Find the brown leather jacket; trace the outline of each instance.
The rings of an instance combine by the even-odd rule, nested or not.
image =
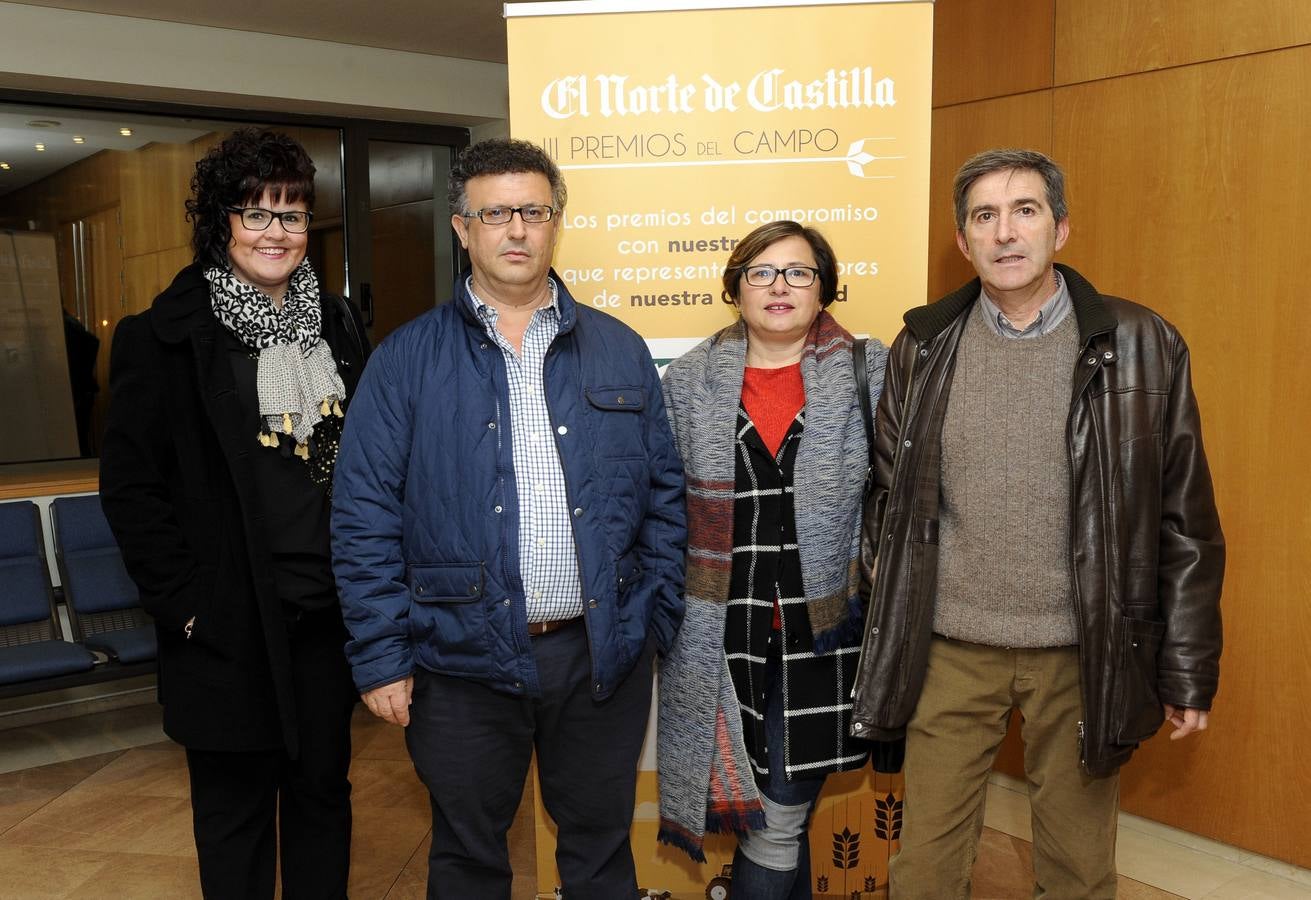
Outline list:
[[[1070,556],[1079,633],[1083,715],[1079,736],[1083,768],[1095,775],[1112,772],[1163,723],[1162,703],[1209,710],[1217,688],[1221,638],[1219,603],[1224,567],[1224,546],[1191,383],[1188,350],[1180,334],[1158,314],[1125,300],[1101,295],[1073,269],[1057,265],[1068,286],[1080,334],[1067,434],[1071,473]],[[933,626],[938,546],[941,435],[959,338],[981,287],[977,279],[935,303],[911,310],[892,348],[885,386],[878,408],[874,488],[865,513],[865,572],[873,591],[854,697],[853,735],[888,740],[902,735],[922,689]]]

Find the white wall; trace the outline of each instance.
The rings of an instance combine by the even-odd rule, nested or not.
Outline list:
[[[0,2],[0,87],[212,105],[241,109],[356,116],[463,126],[495,125],[509,116],[506,65],[210,27]]]

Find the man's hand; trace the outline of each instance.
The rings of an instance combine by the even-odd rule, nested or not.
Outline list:
[[[1207,730],[1209,714],[1206,710],[1179,708],[1169,704],[1163,704],[1166,718],[1174,729],[1169,739],[1173,741],[1183,738],[1192,733]]]
[[[363,702],[374,715],[391,724],[399,725],[403,727],[408,726],[410,720],[409,709],[414,678],[410,676],[402,680],[381,686],[361,694]]]

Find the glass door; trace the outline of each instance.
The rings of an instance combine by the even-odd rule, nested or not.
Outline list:
[[[363,312],[370,337],[375,344],[396,328],[448,298],[459,262],[446,196],[447,180],[454,155],[469,142],[463,130],[362,124],[352,128],[346,142],[347,162],[348,227],[353,233],[348,275],[351,294]]]

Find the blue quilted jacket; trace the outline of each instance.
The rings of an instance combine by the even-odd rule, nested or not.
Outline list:
[[[433,672],[469,678],[514,694],[539,695],[519,566],[517,490],[512,460],[508,386],[503,355],[476,318],[463,273],[456,281],[455,298],[393,332],[374,352],[353,399],[336,466],[332,512],[333,564],[350,639],[346,651],[360,692],[406,678],[418,665]],[[651,635],[661,653],[670,646],[681,621],[686,537],[683,472],[666,417],[657,371],[641,336],[611,316],[577,305],[553,271],[558,284],[561,327],[545,358],[544,384],[567,487],[580,569],[595,698],[607,697],[631,670]]]

